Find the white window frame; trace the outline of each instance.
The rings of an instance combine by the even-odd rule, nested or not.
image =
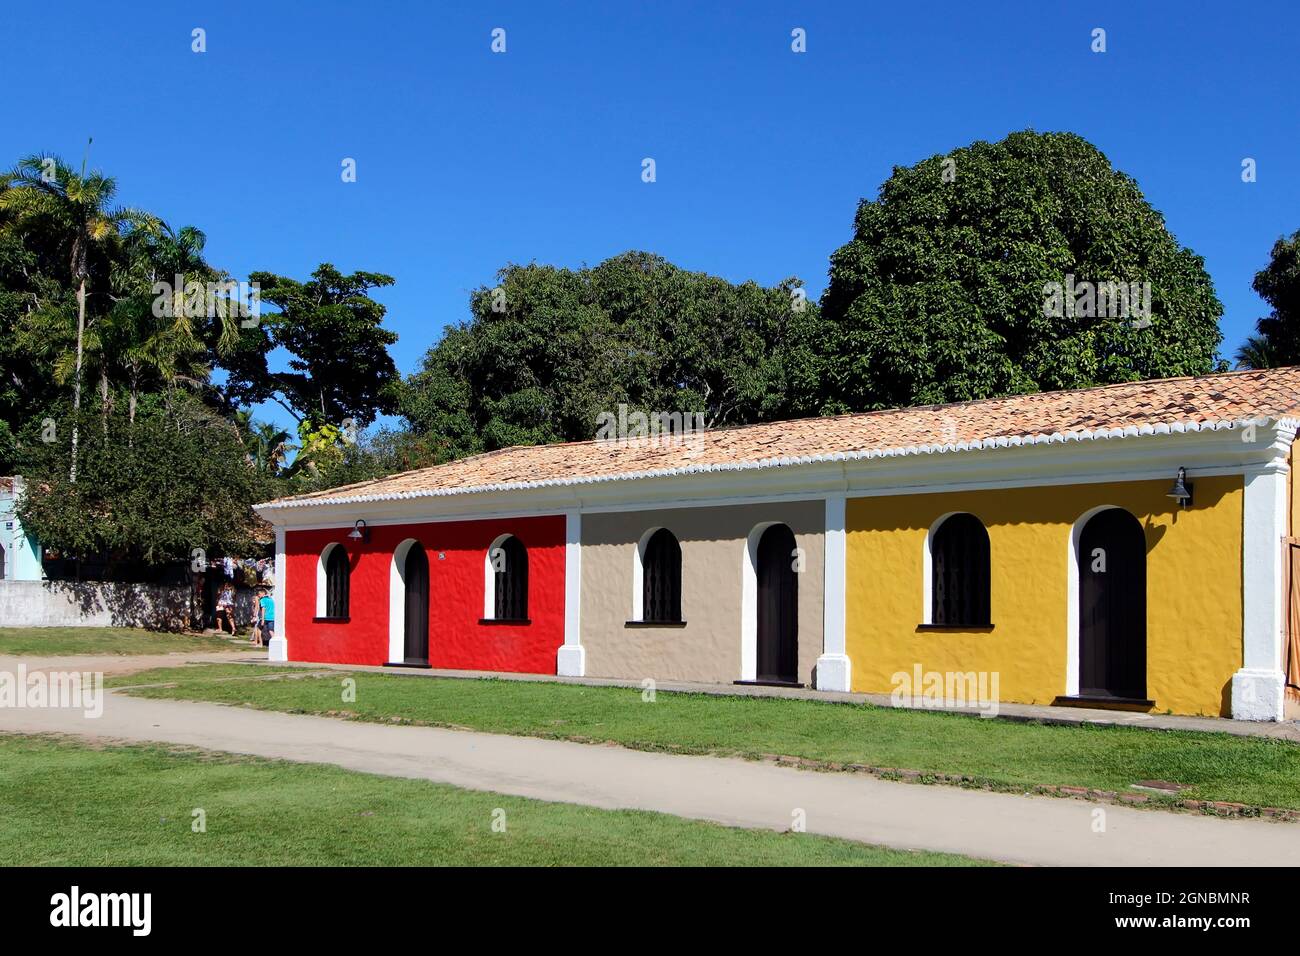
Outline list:
[[[506,540],[516,536],[512,533],[506,532],[496,537],[489,546],[484,556],[484,587],[483,620],[497,620],[495,612],[495,602],[496,586],[495,569],[492,562],[492,555],[494,551],[502,546]]]

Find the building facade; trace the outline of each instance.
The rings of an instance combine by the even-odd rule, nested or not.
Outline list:
[[[266,503],[257,510],[276,527],[278,631],[272,654],[280,659],[619,678],[810,686],[825,690],[894,694],[916,674],[981,681],[999,700],[1274,720],[1286,717],[1300,683],[1290,621],[1293,528],[1300,498],[1291,469],[1300,400],[1300,368],[1180,379],[710,431],[702,435],[515,448],[348,487]]]
[[[309,585],[284,589],[284,614],[276,616],[286,634],[293,634],[293,660],[370,664],[396,663],[443,668],[532,673],[555,673],[557,652],[564,639],[565,517],[545,515],[493,520],[413,522],[366,527],[363,539],[348,538],[356,525],[288,533],[283,540],[286,579]],[[485,576],[495,580],[495,571],[484,563],[488,552],[511,538],[525,543],[525,601],[507,617],[484,605]],[[347,579],[345,603],[329,602],[331,566],[340,560],[347,566],[334,572],[337,594],[343,594],[336,582]]]
[[[0,580],[39,581],[44,578],[42,566],[42,551],[38,542],[25,532],[16,513],[16,503],[22,492],[22,479],[18,477],[0,477]]]

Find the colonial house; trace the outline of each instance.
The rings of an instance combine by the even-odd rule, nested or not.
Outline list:
[[[620,678],[812,686],[822,690],[891,693],[901,673],[994,674],[1001,701],[1095,706],[1276,721],[1291,714],[1300,672],[1291,624],[1297,489],[1291,466],[1300,409],[1300,367],[1175,379],[722,429],[697,434],[510,448],[426,469],[259,505],[257,511],[276,528],[276,659]]]

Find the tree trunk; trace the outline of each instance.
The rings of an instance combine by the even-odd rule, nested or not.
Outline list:
[[[74,383],[74,418],[72,436],[70,482],[75,483],[76,479],[78,452],[80,399],[81,399],[81,378],[85,316],[85,280],[84,275],[81,279],[78,294],[78,322],[76,359]]]
[[[131,377],[130,392],[128,402],[128,415],[129,425],[133,428],[137,405],[138,397],[138,385],[139,375],[137,371],[133,370]],[[133,430],[128,432],[129,446],[133,446]]]
[[[109,382],[106,364],[101,364],[99,379],[99,388],[101,400],[101,420],[103,433],[107,436],[107,421],[109,405]]]

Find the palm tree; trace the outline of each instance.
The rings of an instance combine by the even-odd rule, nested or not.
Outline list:
[[[1276,351],[1271,342],[1263,335],[1256,334],[1248,336],[1244,344],[1238,348],[1235,355],[1237,369],[1263,369],[1278,366]]]
[[[202,361],[207,331],[195,320],[202,318],[186,308],[185,286],[190,280],[202,283],[229,279],[207,263],[202,254],[207,240],[203,232],[192,225],[177,229],[162,221],[154,231],[130,233],[126,241],[127,265],[114,279],[122,294],[121,322],[125,328],[118,360],[126,372],[130,390],[129,413],[132,423],[142,375],[147,371],[156,375],[171,389],[178,382],[195,385],[206,382],[209,370]],[[211,317],[216,320],[214,350],[222,354],[235,346],[239,338],[239,321],[232,308],[223,308]],[[171,287],[170,314],[157,315],[153,290],[158,282]]]
[[[255,443],[254,464],[258,471],[275,476],[283,465],[291,446],[289,444],[290,433],[270,423],[257,421],[253,426],[253,438]]]
[[[18,219],[39,220],[44,228],[66,245],[71,283],[77,287],[78,314],[74,379],[74,415],[70,480],[76,481],[78,433],[86,320],[87,279],[89,275],[89,255],[91,247],[119,237],[124,227],[148,231],[157,228],[157,219],[143,211],[110,205],[116,193],[116,181],[99,171],[75,173],[66,163],[54,156],[32,155],[23,159],[3,177],[7,189],[0,193],[0,207],[13,213]]]
[[[236,409],[232,421],[248,453],[249,462],[257,471],[274,477],[282,466],[288,454],[295,447],[289,444],[290,433],[271,423],[255,420],[253,409]]]

